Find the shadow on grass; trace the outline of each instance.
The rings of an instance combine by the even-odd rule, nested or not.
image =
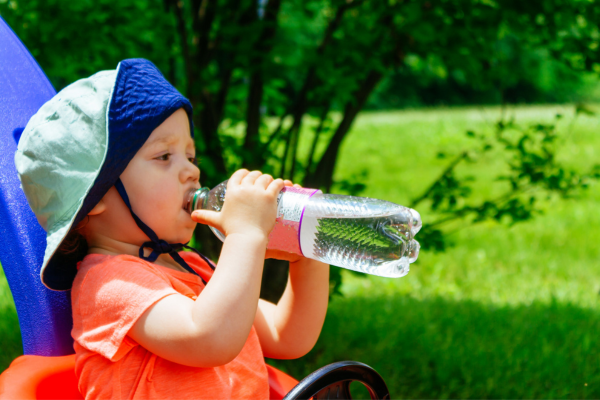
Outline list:
[[[392,398],[600,398],[600,312],[559,303],[507,307],[489,306],[470,301],[453,302],[440,298],[420,300],[397,296],[376,298],[351,298],[335,299],[330,307],[324,329],[316,346],[308,355],[298,360],[282,361],[268,361],[299,379],[329,363],[342,360],[354,360],[363,362],[375,368],[387,382]]]
[[[452,302],[441,298],[422,300],[395,296],[376,298],[337,298],[332,302],[322,334],[315,348],[306,356],[298,360],[268,360],[272,364],[300,379],[328,363],[343,360],[356,360],[374,367],[386,381],[393,398],[600,398],[600,312],[560,303],[510,307],[487,306],[471,301]],[[4,370],[22,351],[18,321],[14,308],[7,306],[0,308],[0,371]]]

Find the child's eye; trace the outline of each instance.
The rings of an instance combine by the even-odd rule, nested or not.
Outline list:
[[[168,161],[170,157],[171,154],[170,153],[166,153],[156,158],[157,159],[163,161]]]
[[[193,156],[195,157],[189,157],[188,160],[193,164],[197,166],[197,157]]]

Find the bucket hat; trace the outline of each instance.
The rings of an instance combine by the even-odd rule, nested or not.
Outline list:
[[[151,238],[140,250],[140,257],[153,261],[162,253],[169,253],[178,262],[193,272],[175,252],[186,246],[182,244],[170,244],[160,240],[135,214],[131,208],[126,192],[119,178],[132,158],[143,145],[154,129],[178,109],[183,108],[187,113],[190,125],[190,131],[193,137],[192,110],[191,103],[173,87],[150,61],[142,59],[128,59],[119,63],[116,70],[103,71],[69,85],[44,104],[28,123],[20,139],[15,157],[15,162],[22,186],[31,208],[47,233],[45,254],[39,274],[43,284],[53,290],[69,290],[77,272],[76,264],[86,255],[80,253],[64,254],[57,251],[72,227],[77,226],[102,198],[112,186],[116,186],[137,224]],[[150,256],[144,257],[143,247],[150,247],[153,251]]]

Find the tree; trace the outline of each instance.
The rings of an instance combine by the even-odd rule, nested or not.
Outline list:
[[[441,76],[450,76],[480,90],[498,90],[501,102],[507,101],[507,92],[517,82],[531,78],[520,54],[539,52],[574,70],[600,72],[598,57],[600,6],[588,0],[551,0],[526,2],[511,0],[183,0],[68,2],[63,0],[4,0],[0,2],[0,12],[35,55],[57,88],[103,68],[114,68],[119,59],[136,56],[149,57],[194,104],[197,145],[200,153],[203,185],[214,186],[239,167],[255,168],[327,191],[332,189],[337,156],[354,120],[381,81],[395,71],[409,69],[417,76],[427,70]],[[441,195],[448,201],[457,194],[451,188],[453,164],[422,198]],[[218,243],[207,229],[198,228],[198,241],[210,256],[217,256]],[[443,231],[434,231],[422,239],[443,243]],[[301,139],[310,141],[308,154],[299,150]],[[477,211],[463,209],[456,217]],[[478,218],[491,215],[489,206]],[[469,159],[466,152],[456,163]]]

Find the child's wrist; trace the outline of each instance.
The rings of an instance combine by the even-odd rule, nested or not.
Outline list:
[[[259,230],[251,230],[253,231],[239,232],[232,232],[226,236],[226,240],[235,241],[243,241],[243,242],[260,246],[264,246],[266,248],[268,241],[268,236],[263,232]]]

